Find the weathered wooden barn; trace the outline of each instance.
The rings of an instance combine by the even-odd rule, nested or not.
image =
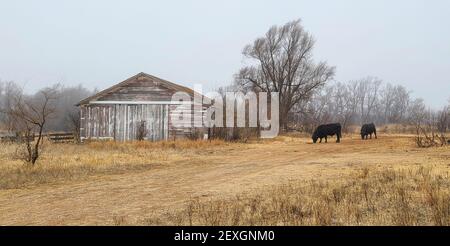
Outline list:
[[[180,111],[180,103],[171,101],[173,93],[182,92],[189,94],[193,103],[194,92],[192,89],[167,81],[145,73],[140,73],[130,78],[79,102],[80,112],[80,136],[81,140],[92,139],[108,139],[120,141],[129,141],[136,140],[143,137],[144,140],[155,141],[182,138],[188,137],[199,132],[205,132],[205,129],[189,127],[175,127],[171,119],[170,114],[176,110]],[[182,111],[193,115],[194,108],[187,104]],[[207,107],[202,105],[202,111]]]

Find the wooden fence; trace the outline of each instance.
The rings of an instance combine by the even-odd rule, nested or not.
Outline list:
[[[75,140],[75,135],[72,133],[51,133],[47,134],[48,139],[52,142],[56,143],[69,142],[74,142]]]
[[[52,133],[44,134],[43,136],[47,138],[50,141],[54,143],[75,142],[76,138],[75,139],[75,134],[66,132],[61,132],[63,133]],[[24,136],[6,135],[2,135],[4,136],[0,136],[0,142],[23,142],[27,140]],[[38,136],[34,135],[28,137],[30,141],[34,141],[36,137]]]
[[[0,136],[0,142],[25,142],[27,139],[27,137],[23,136],[7,135],[3,135],[5,136]],[[35,136],[28,136],[28,140],[33,141],[35,140]]]

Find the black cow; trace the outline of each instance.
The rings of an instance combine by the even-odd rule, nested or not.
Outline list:
[[[372,134],[376,135],[375,136],[376,139],[377,137],[376,128],[374,124],[372,123],[368,124],[365,124],[362,126],[360,134],[361,134],[361,137],[364,141],[364,139],[368,139],[368,137],[369,135],[371,140],[372,138]]]
[[[312,139],[315,144],[320,137],[320,143],[322,142],[322,138],[325,138],[325,142],[327,142],[327,136],[332,136],[336,135],[337,137],[337,143],[340,143],[341,133],[341,125],[338,123],[333,123],[335,124],[331,124],[321,125],[317,127],[312,136]]]

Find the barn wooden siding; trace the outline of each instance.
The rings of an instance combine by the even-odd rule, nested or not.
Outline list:
[[[175,117],[182,114],[190,116],[192,123],[194,119],[194,108],[192,104],[181,105],[170,101],[173,94],[180,91],[188,93],[193,98],[193,91],[189,89],[144,73],[141,73],[121,83],[84,100],[79,103],[80,109],[80,137],[82,140],[87,139],[111,139],[121,141],[125,141],[136,140],[141,122],[144,122],[147,134],[145,139],[151,141],[185,138],[192,134],[193,131],[200,130],[190,127],[177,127],[172,124],[171,114]],[[206,110],[206,106],[202,106],[202,112]]]
[[[184,138],[193,134],[197,131],[203,134],[207,134],[207,129],[204,127],[199,128],[191,127],[185,127],[175,126],[172,121],[174,117],[181,117],[182,114],[188,118],[186,119],[190,119],[191,126],[195,125],[194,119],[196,113],[194,105],[177,105],[171,104],[173,105],[169,105],[169,139],[177,139]],[[199,113],[203,115],[202,120],[205,121],[206,119],[206,115],[205,113],[208,107],[203,106]]]
[[[144,122],[147,133],[145,139],[153,141],[162,140],[167,140],[169,136],[168,117],[168,105],[148,105],[140,104],[136,105],[118,104],[112,105],[92,105],[81,107],[81,129],[80,133],[83,139],[112,139],[122,141],[136,140],[138,132],[141,122]]]

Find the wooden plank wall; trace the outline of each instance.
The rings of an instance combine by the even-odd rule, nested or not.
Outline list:
[[[139,104],[135,105],[119,104],[113,105],[90,105],[81,107],[81,125],[80,134],[83,139],[114,139],[120,141],[125,141],[136,140],[139,127],[143,120],[146,127],[147,135],[144,139],[152,141],[165,140],[169,138],[168,113],[169,109],[168,105],[159,104],[155,105]]]
[[[203,127],[195,128],[194,120],[195,111],[193,105],[169,105],[169,138],[173,140],[174,139],[180,139],[185,138],[190,136],[193,131],[197,130],[206,133],[208,130]],[[190,115],[191,123],[191,127],[183,127],[177,126],[172,123],[175,117],[182,117],[183,113],[185,115]],[[207,109],[207,107],[203,106],[200,113],[204,115],[202,116],[203,123],[206,119],[206,114],[203,114]]]
[[[156,104],[89,104],[81,106],[81,125],[80,134],[82,139],[113,139],[121,141],[135,140],[138,128],[141,121],[145,121],[147,131],[148,131],[147,139],[153,141],[171,139],[183,138],[191,134],[193,128],[181,128],[173,126],[169,115],[171,111],[180,111],[174,114],[182,112],[188,114],[193,114],[190,104],[183,108],[177,109],[178,105]],[[142,77],[135,80],[97,99],[97,103],[104,101],[131,101],[135,102],[144,101],[163,102],[172,100],[172,95],[176,92],[161,85],[161,83],[148,78]],[[193,121],[193,115],[190,117]]]
[[[91,105],[81,107],[80,114],[80,126],[81,124],[80,134],[82,138],[109,139],[107,138],[114,139],[114,123],[115,105]]]

